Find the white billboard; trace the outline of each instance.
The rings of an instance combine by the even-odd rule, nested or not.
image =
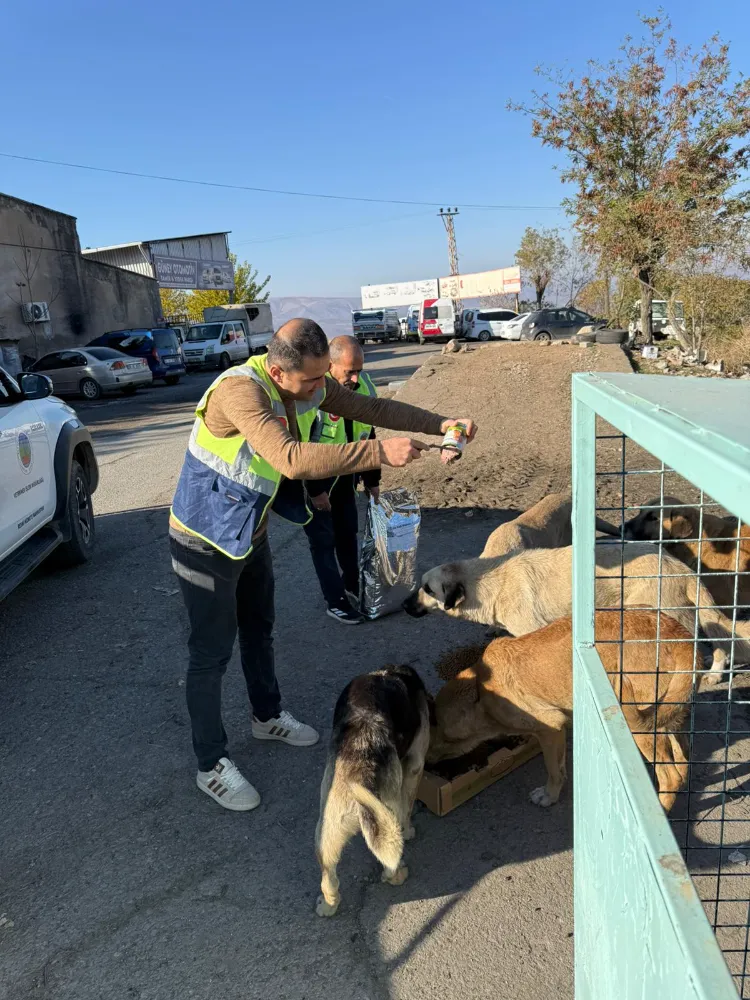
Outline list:
[[[415,304],[425,299],[438,299],[438,278],[434,279],[425,279],[407,282],[361,286],[361,300],[363,309]]]
[[[517,266],[488,271],[461,275],[450,276],[439,279],[439,285],[440,297],[447,298],[471,299],[494,295],[499,295],[511,293],[521,293],[521,281],[520,270]]]

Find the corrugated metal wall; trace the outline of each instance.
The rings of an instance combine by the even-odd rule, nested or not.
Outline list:
[[[151,243],[147,244],[152,254],[159,256],[164,256],[213,261],[222,261],[227,259],[227,243],[225,234],[221,233]]]
[[[152,278],[154,277],[153,270],[150,260],[140,244],[126,247],[97,251],[83,251],[84,256],[102,263],[128,270]]]

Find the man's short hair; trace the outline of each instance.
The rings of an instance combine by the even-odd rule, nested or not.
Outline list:
[[[290,320],[279,329],[269,342],[267,360],[268,365],[276,365],[286,372],[303,370],[305,358],[323,359],[329,352],[328,340],[322,328],[312,320],[300,318]]]

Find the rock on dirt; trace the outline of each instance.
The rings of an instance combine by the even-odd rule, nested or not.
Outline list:
[[[571,375],[578,371],[632,372],[629,361],[619,346],[593,345],[585,353],[571,347],[549,352],[534,343],[504,343],[487,345],[468,354],[431,357],[393,398],[434,410],[449,417],[472,417],[480,427],[475,441],[466,448],[461,459],[447,467],[439,462],[436,450],[406,469],[384,469],[384,486],[408,485],[416,488],[423,508],[506,508],[525,509],[550,492],[570,488]]]

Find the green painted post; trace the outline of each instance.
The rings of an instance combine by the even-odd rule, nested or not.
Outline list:
[[[689,422],[679,408],[689,405],[682,389],[673,399],[674,412],[659,404],[658,395],[665,389],[649,385],[650,400],[639,395],[645,388],[637,376],[573,375],[573,545],[574,819],[575,1000],[737,1000],[737,993],[681,855],[593,643],[595,548],[594,544],[596,413],[707,491],[734,511],[727,498],[737,502],[739,516],[747,518],[750,492],[740,495],[745,483],[750,484],[750,444],[728,442],[719,421],[710,429]],[[714,480],[718,469],[729,474],[720,485]],[[736,395],[741,406],[750,392]]]

